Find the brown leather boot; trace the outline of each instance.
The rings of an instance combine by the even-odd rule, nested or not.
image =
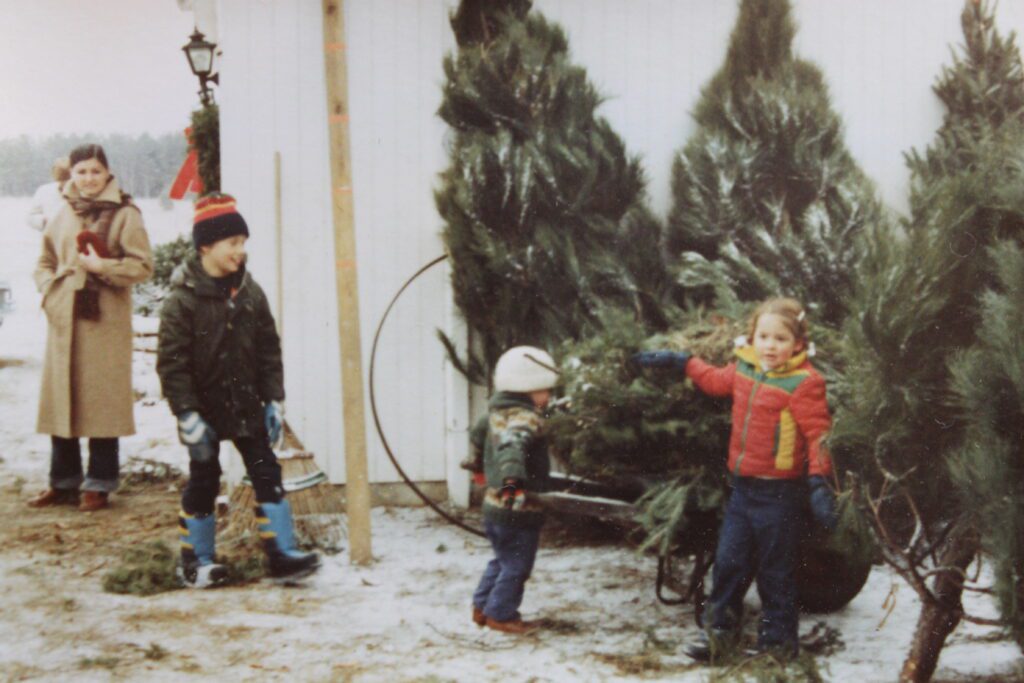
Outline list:
[[[90,491],[84,491],[81,502],[78,509],[83,512],[88,512],[95,511],[109,507],[108,498],[107,492]]]
[[[474,605],[472,611],[472,619],[474,623],[478,626],[482,627],[486,625],[487,619],[482,610],[478,608]]]
[[[76,489],[54,489],[50,488],[38,494],[27,502],[28,507],[39,508],[60,505],[77,505],[79,501],[79,491]]]
[[[501,622],[486,616],[486,626],[490,629],[512,634],[526,635],[534,632],[539,629],[539,625],[535,622],[525,621],[521,619],[517,619]]]

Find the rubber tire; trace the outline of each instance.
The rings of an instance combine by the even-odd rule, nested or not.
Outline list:
[[[826,549],[825,539],[821,533],[814,532],[806,535],[801,545],[801,554],[797,569],[797,600],[800,611],[804,613],[832,613],[844,607],[857,596],[864,586],[872,569],[871,557],[863,557],[864,553],[839,553]]]

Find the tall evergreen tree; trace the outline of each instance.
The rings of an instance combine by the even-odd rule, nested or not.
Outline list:
[[[944,460],[962,451],[970,420],[957,396],[953,364],[960,350],[975,348],[981,342],[983,293],[996,285],[989,246],[1005,239],[1020,241],[1024,205],[1009,204],[1000,188],[1024,183],[1022,120],[1024,116],[1020,56],[1011,37],[1003,40],[995,31],[990,7],[968,0],[961,17],[966,44],[952,66],[944,70],[934,89],[947,111],[934,143],[922,154],[913,152],[907,156],[911,174],[911,214],[901,235],[882,231],[875,236],[857,274],[858,288],[846,332],[846,365],[832,441],[858,463],[866,479],[865,497],[875,509],[877,528],[887,560],[920,592],[923,604],[916,637],[904,666],[905,681],[929,680],[944,642],[962,617],[963,572],[978,552],[979,529],[965,513],[975,501],[951,499],[952,481]]]
[[[788,0],[742,0],[724,64],[704,89],[693,115],[699,128],[674,161],[672,185],[674,201],[667,228],[667,246],[688,300],[725,306],[785,294],[802,300],[816,320],[836,327],[845,316],[853,269],[861,254],[861,232],[880,218],[880,206],[868,181],[843,145],[841,120],[831,107],[823,76],[815,64],[793,57],[791,44],[795,33]]]
[[[565,32],[533,11],[525,0],[464,0],[451,19],[460,49],[444,61],[446,80],[439,115],[452,127],[449,168],[443,172],[435,203],[445,222],[443,236],[449,252],[456,303],[479,341],[484,356],[463,369],[479,382],[505,348],[526,343],[554,349],[565,339],[579,339],[586,329],[599,329],[603,307],[630,308],[648,325],[665,325],[657,301],[668,284],[659,249],[660,227],[644,205],[644,179],[638,160],[627,155],[623,142],[596,112],[602,100],[582,69],[571,61]]]
[[[981,532],[984,550],[994,561],[997,595],[1002,616],[1009,623],[1018,644],[1024,647],[1024,337],[1021,332],[1024,328],[1024,251],[1015,242],[1003,242],[991,249],[999,278],[998,287],[983,295],[978,344],[955,361],[952,368],[960,409],[966,417],[966,439],[951,459],[953,475],[973,522]]]
[[[822,76],[816,67],[791,55],[794,28],[788,0],[743,0],[725,60],[705,89],[694,113],[699,128],[673,166],[674,202],[667,231],[668,261],[677,274],[677,299],[692,305],[681,315],[673,315],[673,333],[646,338],[642,331],[615,324],[566,350],[563,374],[572,410],[549,421],[549,429],[563,458],[576,473],[605,480],[641,479],[649,492],[638,502],[648,534],[645,542],[663,553],[680,552],[710,558],[727,479],[724,463],[730,429],[728,404],[702,395],[681,377],[638,372],[623,363],[638,348],[683,348],[722,365],[733,359],[735,336],[747,333],[745,322],[753,302],[778,294],[797,296],[812,310],[813,337],[821,353],[814,360],[827,377],[834,374],[835,331],[845,314],[853,264],[858,261],[863,230],[879,222],[882,212],[868,182],[843,146],[839,117],[831,110]],[[835,593],[803,603],[832,609],[846,603],[862,586],[870,564],[855,512],[844,500],[844,533],[836,536],[820,566],[857,568],[846,577],[833,572],[827,580]],[[821,576],[802,582],[804,588],[817,589]]]

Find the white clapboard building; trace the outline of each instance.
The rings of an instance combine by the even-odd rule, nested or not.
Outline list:
[[[322,0],[179,0],[179,5],[195,14],[197,28],[218,45],[216,98],[221,110],[222,187],[236,196],[252,231],[250,268],[268,292],[283,331],[288,421],[334,483],[346,481],[334,254]],[[448,19],[456,0],[343,0],[344,48],[347,63],[352,182],[364,385],[374,331],[390,299],[413,272],[442,253],[441,222],[432,200],[439,173],[446,165],[446,126],[437,115],[443,79],[442,59],[455,45]],[[961,0],[793,0],[796,54],[820,65],[845,126],[846,143],[889,207],[904,212],[909,182],[902,152],[927,145],[941,121],[942,109],[930,86],[951,59],[950,47],[961,42]],[[695,128],[689,114],[703,86],[722,63],[739,2],[725,0],[534,0],[534,8],[565,28],[573,57],[607,98],[600,111],[624,139],[630,152],[642,154],[653,211],[664,217],[670,206],[669,180],[672,158]],[[481,401],[447,362],[436,329],[464,341],[466,332],[453,306],[447,272],[439,266],[418,279],[397,304],[382,335],[374,383],[382,426],[405,471],[437,495],[465,505],[469,483],[457,464],[467,451],[467,428]],[[367,404],[367,453],[370,483],[388,484],[400,481],[377,438]],[[996,18],[1003,33],[1024,26],[1024,2],[1001,2]]]

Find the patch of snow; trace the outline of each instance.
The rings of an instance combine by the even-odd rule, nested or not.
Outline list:
[[[437,679],[463,681],[704,681],[710,669],[689,665],[680,646],[697,633],[692,606],[662,606],[654,596],[655,559],[624,546],[564,547],[543,543],[522,605],[525,616],[555,619],[562,627],[522,638],[477,628],[470,620],[470,596],[492,552],[484,540],[442,523],[429,509],[376,509],[372,513],[374,564],[364,567],[351,565],[347,552],[324,558],[324,566],[305,588],[283,588],[268,583],[211,591],[177,591],[144,598],[107,594],[100,589],[102,572],[84,573],[69,557],[53,558],[18,547],[0,547],[0,673],[6,679],[73,680],[352,680],[363,682]],[[26,481],[23,495],[46,485],[49,440],[33,430],[46,325],[31,283],[39,234],[19,225],[28,200],[0,199],[0,223],[9,227],[0,238],[0,274],[13,280],[17,307],[0,330],[0,491],[8,496],[17,477]],[[846,647],[819,660],[828,681],[894,681],[910,642],[921,605],[913,591],[886,567],[876,567],[859,597],[834,615],[802,617],[804,633],[819,619],[839,630]],[[122,440],[123,458],[141,456],[187,469],[185,449],[178,444],[174,419],[158,392],[152,352],[136,351],[134,369],[137,434]],[[954,632],[940,660],[938,677],[1007,675],[1021,665],[1021,653],[1011,641],[992,639],[996,629],[965,623]],[[643,654],[656,641],[668,647],[656,653],[665,669],[632,676],[619,670],[604,656],[625,657]],[[967,594],[967,611],[989,617],[995,612],[987,596]],[[121,658],[112,671],[85,663]],[[149,659],[143,653],[155,643],[168,655]],[[756,590],[747,599],[756,608]]]

